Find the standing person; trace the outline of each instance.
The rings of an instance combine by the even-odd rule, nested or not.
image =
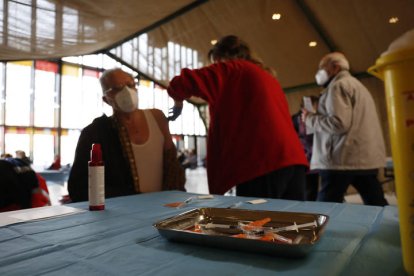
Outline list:
[[[308,163],[301,145],[293,127],[286,99],[277,79],[258,59],[254,58],[247,44],[237,37],[231,35],[223,38],[210,50],[209,57],[214,63],[209,66],[195,70],[183,69],[180,75],[173,78],[168,88],[168,93],[175,101],[171,119],[175,119],[180,114],[183,100],[193,96],[201,97],[209,103],[210,119],[207,152],[207,169],[209,192],[215,194],[223,194],[236,185],[236,195],[304,200],[305,178],[305,173]]]
[[[90,158],[91,144],[96,143],[101,144],[103,157],[105,165],[105,197],[111,197],[172,189],[184,190],[185,178],[184,171],[177,159],[176,149],[171,137],[168,127],[168,122],[161,110],[153,109],[145,110],[137,109],[138,103],[136,84],[132,76],[119,68],[104,71],[100,79],[103,92],[102,100],[113,108],[113,116],[109,117],[105,115],[95,119],[92,123],[82,130],[75,153],[75,158],[68,181],[69,194],[72,201],[88,201],[88,162]]]
[[[303,147],[308,161],[310,162],[312,156],[313,140],[313,133],[309,133],[306,128],[304,121],[302,119],[302,111],[304,107],[304,103],[302,98],[301,105],[301,109],[296,113],[292,117],[292,121],[295,129],[299,137],[301,143]],[[311,201],[316,201],[319,187],[319,175],[317,170],[309,170],[306,175],[306,200]],[[313,107],[313,110],[317,110],[318,98],[317,96],[311,96],[309,97]]]
[[[355,78],[349,72],[349,63],[342,53],[335,52],[326,55],[321,59],[316,77],[317,84],[325,88],[319,100],[317,113],[310,113],[304,109],[303,116],[307,128],[314,132],[313,154],[311,161],[311,169],[318,169],[321,177],[321,189],[318,195],[318,201],[343,202],[348,186],[352,184],[360,194],[365,204],[382,206],[387,205],[381,185],[377,178],[378,169],[385,165],[385,149],[383,136],[374,100],[368,90]]]

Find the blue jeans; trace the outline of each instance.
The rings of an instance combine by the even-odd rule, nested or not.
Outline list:
[[[377,177],[378,170],[320,170],[319,174],[321,178],[321,189],[318,194],[317,201],[334,202],[342,203],[348,187],[352,184],[359,193],[365,205],[369,205],[384,206],[389,204],[385,199],[381,184],[378,180]]]

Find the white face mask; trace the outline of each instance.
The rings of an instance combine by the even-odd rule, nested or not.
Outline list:
[[[329,77],[327,71],[324,69],[319,69],[315,76],[316,82],[319,86],[323,86],[324,85],[329,81]]]
[[[115,102],[121,111],[128,113],[134,111],[138,106],[138,98],[137,91],[127,86],[125,86],[122,90],[115,95]]]

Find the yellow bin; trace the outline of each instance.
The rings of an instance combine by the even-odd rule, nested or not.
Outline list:
[[[367,70],[368,72],[384,81],[386,96],[388,118],[390,130],[392,153],[394,165],[396,189],[399,214],[401,241],[404,266],[406,270],[410,275],[414,275],[414,48],[410,49],[406,49],[393,52],[384,55],[377,59],[376,64]]]

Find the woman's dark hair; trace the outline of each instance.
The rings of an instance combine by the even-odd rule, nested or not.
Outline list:
[[[215,61],[224,60],[239,59],[243,59],[251,62],[258,65],[275,76],[274,70],[265,66],[261,60],[256,57],[254,53],[250,49],[247,43],[242,40],[238,37],[234,35],[229,35],[220,39],[213,47],[208,53],[208,59]]]

